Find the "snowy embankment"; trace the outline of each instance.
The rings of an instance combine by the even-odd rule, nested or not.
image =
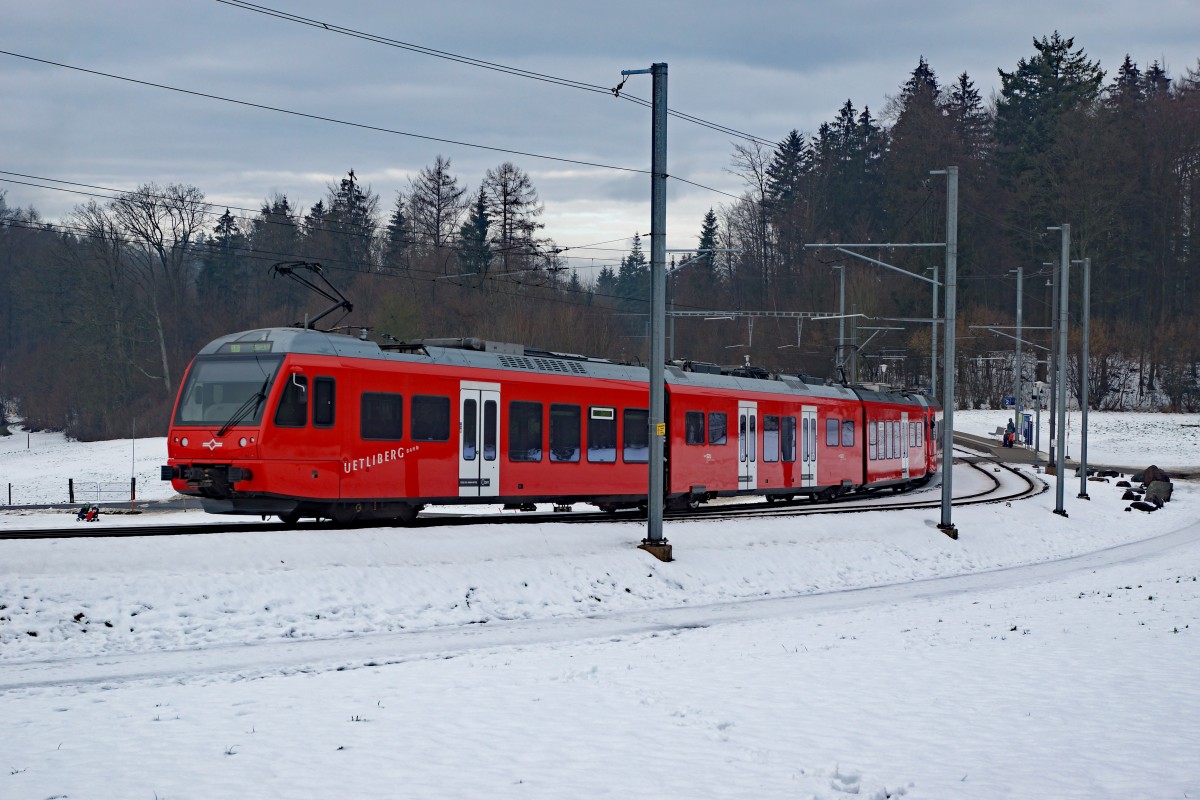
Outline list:
[[[1155,513],[1127,512],[1114,483],[1090,483],[1091,501],[1077,500],[1078,479],[1067,476],[1067,518],[1053,514],[1053,491],[1020,502],[956,508],[957,542],[938,532],[939,509],[714,522],[668,520],[665,530],[678,560],[664,565],[634,547],[644,534],[643,523],[494,525],[105,539],[0,540],[0,797],[176,798],[461,797],[860,798],[1124,798],[1200,796],[1200,486],[1177,480],[1172,501]],[[32,438],[25,454],[9,438],[0,465],[14,483],[65,479],[64,470],[119,474],[130,469],[132,444],[83,445]],[[1152,459],[1161,466],[1200,463],[1186,435],[1163,435]],[[0,513],[0,523],[21,527],[64,522],[64,512]],[[1114,441],[1093,440],[1101,452],[1123,455],[1138,415],[1123,415],[1126,432]],[[959,466],[955,489],[978,489],[979,474]],[[138,473],[154,440],[138,440]],[[164,442],[146,469],[155,476]]]

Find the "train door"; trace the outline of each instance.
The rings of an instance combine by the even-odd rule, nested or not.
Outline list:
[[[901,435],[899,444],[900,446],[901,468],[902,472],[901,477],[907,480],[910,476],[909,448],[912,441],[912,430],[909,424],[909,417],[907,412],[901,412],[900,431]]]
[[[492,497],[499,495],[499,428],[500,384],[462,381],[460,390],[459,495],[463,497]]]
[[[811,487],[817,485],[817,410],[816,406],[802,406],[801,413],[801,452],[802,460],[801,487]]]
[[[738,408],[739,490],[757,489],[757,406],[755,402],[739,401]]]

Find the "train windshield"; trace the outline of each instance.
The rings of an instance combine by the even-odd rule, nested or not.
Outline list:
[[[174,419],[175,425],[255,425],[259,423],[265,406],[265,397],[282,361],[282,357],[260,356],[238,357],[217,356],[197,358],[188,375]]]

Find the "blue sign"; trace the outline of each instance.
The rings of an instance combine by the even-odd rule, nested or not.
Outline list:
[[[1002,399],[1002,408],[1011,408],[1016,406],[1015,398],[1012,396],[1004,396]]]

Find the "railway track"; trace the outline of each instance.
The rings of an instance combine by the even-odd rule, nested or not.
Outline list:
[[[669,512],[665,516],[671,520],[707,520],[754,517],[774,518],[818,514],[849,514],[869,511],[932,508],[941,506],[940,491],[936,497],[915,498],[909,493],[890,493],[882,491],[852,494],[831,502],[815,503],[809,500],[740,502],[719,500],[694,510]],[[0,529],[0,539],[44,539],[105,538],[232,533],[260,533],[301,530],[331,530],[382,527],[378,522],[344,525],[327,522],[310,522],[289,526],[279,522],[262,521],[229,523],[218,522],[190,525],[93,525],[38,529]],[[1039,494],[1048,488],[1045,483],[991,457],[963,449],[956,450],[955,462],[971,468],[987,479],[986,488],[953,498],[953,505],[960,506],[1018,500]],[[419,528],[489,524],[527,524],[537,522],[563,522],[577,524],[604,522],[640,522],[645,516],[635,511],[611,513],[586,511],[563,513],[541,512],[465,515],[432,511],[424,513],[406,527]],[[915,491],[921,494],[933,494],[933,484]],[[1001,481],[996,475],[1006,475],[1007,481]]]

